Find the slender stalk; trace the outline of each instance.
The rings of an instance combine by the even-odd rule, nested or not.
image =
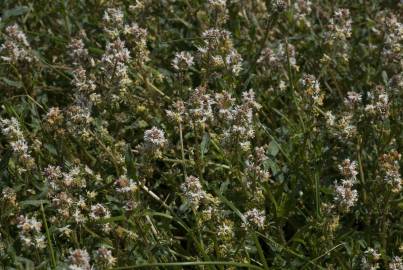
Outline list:
[[[255,265],[244,263],[233,262],[219,261],[197,261],[193,262],[187,262],[165,263],[158,263],[140,264],[136,265],[128,266],[114,268],[111,270],[137,269],[135,268],[147,268],[155,266],[168,267],[189,266],[197,266],[208,265],[212,266],[217,265],[223,265],[232,266],[250,269],[262,270],[265,269]]]
[[[186,165],[185,158],[184,147],[183,138],[182,125],[183,124],[179,123],[180,140],[181,150],[182,159],[183,163],[183,166],[185,177],[187,177]]]
[[[255,232],[252,233],[253,235],[254,240],[259,256],[265,270],[269,270],[269,269],[264,253],[262,248],[259,242],[259,240]]]
[[[315,190],[315,197],[316,213],[318,218],[320,215],[320,198],[319,193],[320,195],[320,189],[319,184],[320,186],[318,174],[316,173],[314,174]]]
[[[43,221],[45,228],[46,235],[49,249],[49,252],[51,257],[52,269],[55,269],[56,267],[56,260],[52,243],[50,234],[47,223],[46,216],[43,206],[42,202],[41,204],[41,209]]]

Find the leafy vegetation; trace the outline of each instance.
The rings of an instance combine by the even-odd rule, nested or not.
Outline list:
[[[402,270],[403,236],[401,154],[403,150],[402,1],[252,0],[75,0],[2,0],[0,28],[0,265],[5,269],[210,269],[377,269]]]

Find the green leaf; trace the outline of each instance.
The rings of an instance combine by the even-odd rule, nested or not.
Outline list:
[[[23,208],[29,206],[41,206],[43,204],[47,204],[51,203],[47,200],[24,200],[26,201],[21,201],[20,204]]]
[[[266,161],[270,168],[272,172],[273,177],[274,176],[278,176],[277,175],[280,171],[280,169],[276,163],[269,159]]]
[[[201,153],[203,159],[204,155],[205,154],[208,152],[208,149],[210,141],[210,137],[208,133],[205,133],[203,136],[202,141],[200,147],[200,149]]]
[[[3,14],[2,19],[4,20],[10,17],[12,17],[22,15],[28,12],[31,9],[27,6],[19,6],[12,9],[6,10]]]
[[[274,157],[278,154],[279,150],[279,146],[278,145],[275,141],[271,141],[268,147],[268,151],[270,155]]]
[[[388,83],[388,76],[386,72],[387,71],[382,71],[382,78],[384,82],[385,85],[389,84]]]
[[[93,221],[94,224],[102,224],[111,223],[119,221],[125,221],[126,219],[126,217],[122,215],[120,216],[116,216],[108,218],[105,218]]]
[[[23,84],[21,82],[17,81],[10,80],[4,77],[0,79],[2,79],[2,81],[3,81],[9,86],[10,86],[14,87],[18,89],[23,87]]]
[[[57,151],[55,147],[53,145],[49,144],[44,144],[44,146],[51,154],[56,155],[57,155]]]

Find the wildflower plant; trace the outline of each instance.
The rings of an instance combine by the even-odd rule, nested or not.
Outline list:
[[[209,0],[62,1],[2,0],[0,29],[0,269],[11,269],[207,269],[377,269],[402,270],[403,242],[402,193],[403,107],[401,1]]]

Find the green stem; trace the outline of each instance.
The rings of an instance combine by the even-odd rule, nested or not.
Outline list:
[[[187,175],[185,159],[184,147],[183,138],[182,125],[183,124],[179,123],[180,140],[181,148],[181,152],[183,164],[183,166],[185,177],[187,177]]]
[[[259,255],[261,261],[262,261],[264,269],[266,270],[270,270],[269,269],[264,253],[262,248],[260,244],[257,236],[255,232],[251,233],[253,234],[254,241]]]
[[[194,262],[187,262],[165,263],[160,263],[140,264],[136,265],[128,266],[113,268],[112,270],[134,269],[137,268],[147,268],[155,266],[168,267],[188,266],[207,265],[225,265],[238,267],[250,269],[262,270],[265,269],[255,265],[244,263],[233,262],[219,261],[196,261]]]
[[[55,269],[56,267],[56,261],[55,256],[51,239],[50,234],[47,223],[46,218],[45,212],[43,206],[42,202],[41,204],[41,208],[42,216],[45,228],[47,240],[49,248],[49,252],[51,256],[52,269]]]

